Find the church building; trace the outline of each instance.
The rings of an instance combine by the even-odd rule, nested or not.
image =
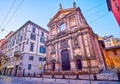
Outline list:
[[[98,35],[94,33],[92,29],[88,24],[83,15],[80,8],[78,7],[76,7],[76,3],[74,1],[73,4],[73,8],[63,9],[61,3],[58,11],[48,24],[49,30],[49,35],[48,39],[46,43],[46,58],[45,71],[63,72],[78,71],[88,71],[90,67],[92,71],[98,71],[104,67],[104,64],[102,56],[98,42]]]

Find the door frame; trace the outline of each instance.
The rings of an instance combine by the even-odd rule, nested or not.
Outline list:
[[[68,49],[64,49],[63,51],[62,49],[60,53],[61,59],[61,67],[62,71],[70,71],[71,69],[70,65],[71,67],[70,62],[70,54]],[[62,52],[63,52],[66,51],[68,54],[68,60],[69,64],[68,65],[68,69],[64,70],[66,69],[63,69],[63,64],[64,64],[62,58],[63,60],[62,56]],[[66,65],[64,65],[64,66],[65,66]]]
[[[56,66],[56,60],[54,59],[52,59],[51,62],[52,67],[51,68],[52,71],[55,71],[56,67],[55,64]],[[53,66],[53,64],[54,64],[54,65]]]
[[[76,54],[75,59],[76,70],[82,70],[83,69],[82,56],[81,55],[77,55]],[[77,59],[80,59],[81,61],[82,68],[80,69],[78,69]]]

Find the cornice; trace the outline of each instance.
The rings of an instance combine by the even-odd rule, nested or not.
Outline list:
[[[63,35],[61,32],[61,35],[58,34],[53,37],[52,39],[48,39],[46,42],[46,46],[50,45],[54,43],[54,44],[62,40],[67,39],[73,39],[80,35],[88,34],[89,32],[88,27],[84,28],[78,27],[79,28],[75,28],[74,30],[67,31],[63,31]],[[87,31],[82,31],[85,30],[86,30],[87,28]]]

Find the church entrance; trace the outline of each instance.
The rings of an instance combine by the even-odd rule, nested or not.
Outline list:
[[[77,66],[78,70],[82,70],[82,64],[81,59],[77,59],[76,62],[77,62]]]
[[[61,52],[61,56],[62,66],[62,70],[65,71],[70,70],[70,63],[69,52],[66,48],[66,50],[62,50]]]

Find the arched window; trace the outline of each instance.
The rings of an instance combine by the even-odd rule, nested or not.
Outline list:
[[[66,27],[65,23],[62,23],[59,27],[59,32],[65,30],[66,28]]]

